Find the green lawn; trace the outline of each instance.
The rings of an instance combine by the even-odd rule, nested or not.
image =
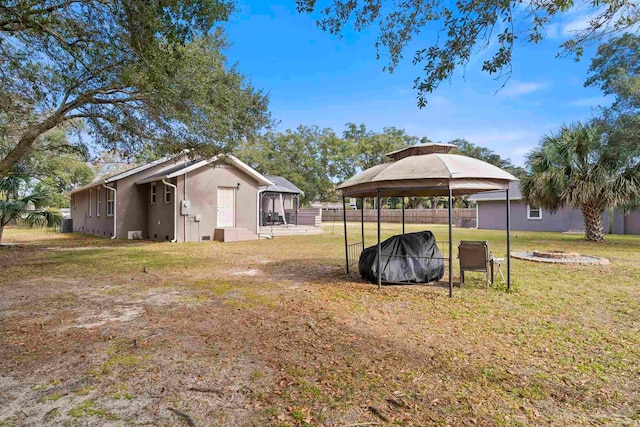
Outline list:
[[[199,425],[345,426],[350,425],[638,425],[640,421],[640,237],[608,235],[605,244],[587,243],[582,236],[550,233],[513,232],[512,251],[539,249],[567,250],[609,258],[610,266],[561,266],[512,260],[513,292],[505,292],[503,282],[485,290],[481,274],[470,274],[463,289],[455,288],[452,300],[445,288],[420,286],[377,288],[345,274],[342,223],[326,224],[324,235],[287,237],[234,244],[129,242],[18,229],[5,230],[5,241],[18,245],[0,250],[0,425],[189,425],[190,420]],[[496,257],[506,254],[504,231],[454,230],[454,240],[487,240]],[[409,225],[408,231],[432,229],[441,243],[447,240],[447,227]],[[366,224],[366,245],[375,244],[375,224]],[[383,238],[399,232],[398,224],[383,224]],[[359,241],[359,224],[349,225],[351,242]]]

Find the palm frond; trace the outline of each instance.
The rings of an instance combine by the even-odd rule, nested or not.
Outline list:
[[[543,136],[540,141],[540,145],[527,155],[527,162],[531,175],[521,181],[524,197],[528,202],[553,211],[565,205],[578,208],[586,204],[602,207],[602,209],[611,208],[640,199],[638,181],[640,177],[640,162],[631,162],[623,155],[625,151],[609,140],[606,129],[597,124],[574,123],[569,125],[562,125],[558,131]]]
[[[40,190],[25,196],[20,199],[21,202],[27,205],[33,205],[35,209],[39,209],[43,208],[46,204],[49,198],[49,194],[45,191]]]
[[[53,209],[46,209],[44,210],[34,211],[28,212],[26,216],[20,220],[21,224],[31,228],[42,227],[40,228],[49,227],[56,227],[62,224],[63,217],[60,211]]]

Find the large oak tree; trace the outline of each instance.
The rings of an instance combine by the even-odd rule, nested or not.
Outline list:
[[[7,175],[17,163],[30,153],[44,134],[57,127],[78,130],[73,146],[85,152],[106,149],[127,157],[151,145],[156,153],[172,153],[188,148],[197,154],[208,156],[227,151],[240,140],[252,138],[265,126],[270,124],[266,96],[254,88],[236,68],[228,65],[224,55],[225,39],[220,27],[233,10],[233,4],[226,0],[9,0],[0,3],[0,178]]]

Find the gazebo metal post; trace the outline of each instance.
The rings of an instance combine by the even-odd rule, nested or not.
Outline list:
[[[344,235],[345,246],[346,266],[346,273],[349,274],[349,256],[348,252],[347,235],[346,213],[346,207],[345,196],[342,197],[343,207],[343,213]]]
[[[363,252],[365,247],[364,228],[364,213],[365,203],[365,199],[363,196],[361,199],[361,230],[362,248]]]
[[[272,204],[271,202],[272,207],[271,212],[275,213],[276,212],[275,209],[275,194],[272,194],[271,196],[271,200]],[[273,224],[273,221],[272,222]]]
[[[452,190],[449,186],[448,193],[448,205],[449,235],[449,264],[448,268],[449,272],[449,297],[451,298],[453,295],[453,255],[453,246],[452,237],[453,239],[452,230]]]
[[[507,290],[510,290],[511,280],[511,271],[510,248],[510,201],[509,190],[507,187],[506,192],[506,224],[507,252],[506,256],[507,266]]]
[[[300,207],[300,194],[298,194],[294,197],[296,197],[296,226],[298,226],[298,219]]]
[[[405,232],[405,198],[403,195],[402,200],[402,233],[404,236]]]
[[[377,261],[378,283],[378,289],[381,290],[381,285],[382,281],[381,278],[382,274],[381,269],[381,227],[380,223],[381,219],[381,215],[380,208],[381,210],[380,197],[380,190],[377,190],[377,197],[376,201],[377,209]]]

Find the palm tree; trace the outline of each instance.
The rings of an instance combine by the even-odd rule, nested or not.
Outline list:
[[[24,188],[27,181],[26,177],[18,174],[12,174],[0,179],[0,245],[1,245],[4,228],[9,222],[14,221],[21,223],[30,227],[40,226],[42,227],[47,226],[52,227],[60,224],[62,217],[58,210],[44,209],[48,196],[45,192],[37,191],[27,195],[20,194]]]
[[[530,153],[527,158],[528,174],[521,179],[521,186],[525,199],[528,203],[554,212],[565,206],[582,209],[587,241],[604,241],[602,218],[605,209],[612,209],[640,199],[640,164],[636,156],[630,156],[624,152],[625,147],[610,140],[610,135],[594,124],[575,123],[571,125],[563,125],[558,132],[543,137],[539,146]]]

